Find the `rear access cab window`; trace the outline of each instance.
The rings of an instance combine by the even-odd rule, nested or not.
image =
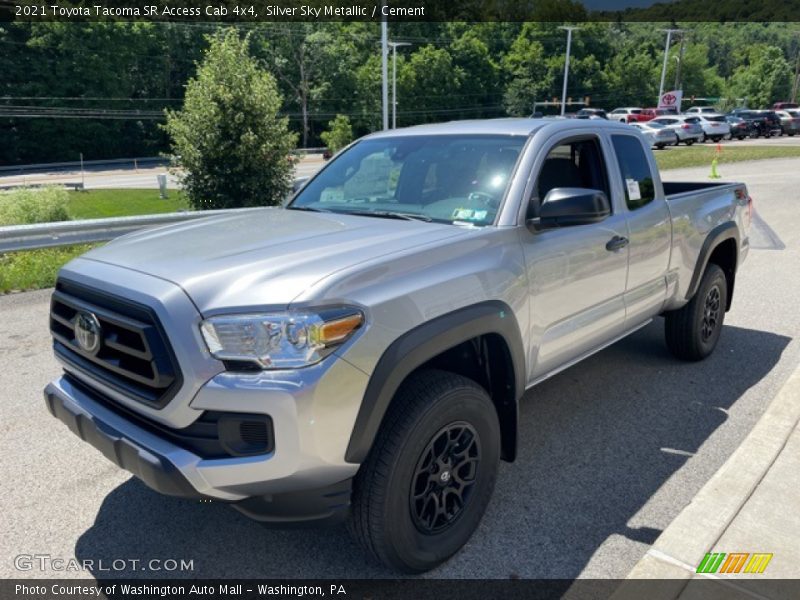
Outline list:
[[[612,135],[611,138],[623,182],[626,204],[629,210],[635,210],[648,204],[655,198],[655,189],[653,177],[645,150],[638,139],[628,135]]]

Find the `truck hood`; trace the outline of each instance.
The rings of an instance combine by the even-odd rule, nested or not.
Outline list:
[[[327,213],[315,213],[277,208],[265,208],[232,215],[217,216],[141,231],[121,237],[106,245],[89,252],[84,258],[119,266],[155,276],[181,286],[203,314],[233,309],[254,309],[284,306],[321,279],[361,262],[423,246],[451,237],[465,235],[465,230],[451,225]]]

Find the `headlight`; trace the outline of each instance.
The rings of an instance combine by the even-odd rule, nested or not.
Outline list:
[[[345,307],[314,312],[305,311],[265,314],[250,314],[212,317],[202,322],[201,330],[211,355],[220,360],[252,362],[264,369],[280,369],[304,367],[317,363],[334,350],[336,346],[344,342],[363,324],[363,314],[357,309]]]

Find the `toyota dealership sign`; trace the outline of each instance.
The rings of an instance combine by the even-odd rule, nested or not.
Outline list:
[[[681,102],[682,100],[682,90],[673,90],[665,93],[659,98],[658,108],[664,108],[673,109],[680,113]]]

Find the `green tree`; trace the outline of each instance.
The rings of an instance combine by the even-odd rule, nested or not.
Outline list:
[[[182,183],[193,206],[199,209],[222,208],[280,204],[291,187],[294,162],[290,154],[298,137],[289,131],[287,119],[278,115],[282,101],[273,76],[260,68],[249,52],[249,41],[231,29],[209,38],[210,45],[195,77],[189,80],[182,111],[167,111],[166,131],[170,134],[176,166],[183,167]]]
[[[788,99],[790,93],[793,73],[789,64],[780,48],[773,46],[756,46],[750,50],[747,60],[748,64],[741,66],[735,70],[730,82],[729,95],[735,98],[744,98],[749,106],[756,107],[768,106],[775,101]]]
[[[327,131],[323,132],[320,136],[323,141],[331,153],[335,153],[353,141],[353,132],[350,120],[347,116],[339,114],[333,120],[329,122]]]

